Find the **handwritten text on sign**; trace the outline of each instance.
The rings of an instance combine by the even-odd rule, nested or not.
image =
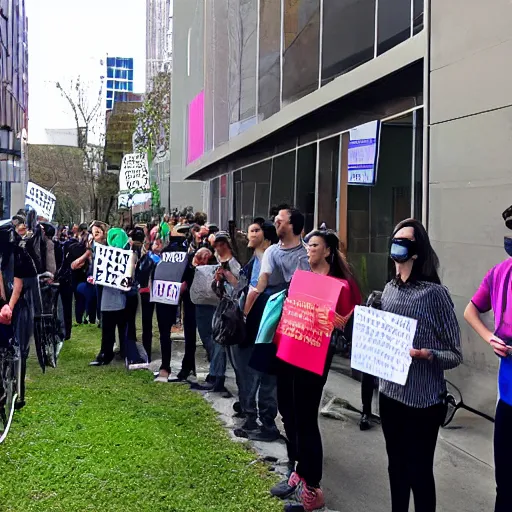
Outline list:
[[[181,284],[176,282],[155,280],[154,279],[152,289],[152,302],[157,302],[166,304],[171,305],[178,305],[180,296]]]
[[[52,220],[56,199],[55,195],[32,182],[28,182],[25,197],[25,205],[27,205],[34,209],[38,215],[50,221]]]
[[[131,260],[132,254],[131,250],[126,250],[97,244],[95,249],[94,268],[94,278],[95,284],[118,289],[125,291],[129,290],[131,286],[129,282],[132,270]]]
[[[145,153],[131,153],[133,154],[128,154],[123,157],[119,180],[119,188],[121,192],[133,192],[137,190],[150,190],[150,180],[147,156]]]
[[[283,313],[277,331],[280,334],[316,347],[320,347],[324,338],[331,335],[333,328],[332,322],[329,318],[329,308],[304,301],[287,298],[283,309]]]
[[[417,325],[417,320],[404,317],[372,308],[357,306],[355,310],[352,346],[351,366],[355,369],[401,385],[405,385],[412,360],[410,354]]]

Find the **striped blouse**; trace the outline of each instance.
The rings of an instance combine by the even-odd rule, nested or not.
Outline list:
[[[415,349],[429,349],[434,356],[432,361],[427,360],[413,359],[409,372],[407,381],[404,386],[380,379],[380,392],[388,397],[412,407],[425,408],[439,403],[446,391],[444,371],[457,367],[463,361],[460,345],[460,331],[453,304],[448,291],[444,286],[424,281],[403,283],[394,280],[387,284],[382,295],[382,310],[418,320],[417,328],[413,343]]]

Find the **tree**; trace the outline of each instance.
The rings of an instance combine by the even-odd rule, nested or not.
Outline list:
[[[55,83],[57,88],[70,107],[73,114],[77,131],[77,146],[81,150],[83,158],[83,178],[84,188],[87,193],[89,205],[88,212],[96,219],[101,219],[108,223],[113,201],[112,196],[112,177],[109,177],[104,164],[104,124],[102,108],[103,102],[103,78],[96,97],[83,82],[80,76],[70,82],[69,87],[63,87],[60,82]],[[100,143],[92,143],[94,139]]]
[[[147,93],[141,107],[136,110],[136,129],[134,139],[135,152],[147,152],[150,165],[153,158],[159,153],[164,153],[169,149],[170,133],[171,80],[171,73],[164,72],[160,72],[153,79],[153,86],[151,91]]]

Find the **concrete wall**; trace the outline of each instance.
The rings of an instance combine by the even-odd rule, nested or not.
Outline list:
[[[512,51],[512,3],[508,0],[493,0],[489,3],[478,0],[431,0],[431,29],[430,188],[429,229],[442,263],[442,279],[450,289],[460,318],[465,362],[463,366],[450,374],[448,378],[461,386],[465,402],[487,412],[493,411],[496,399],[496,375],[498,362],[491,349],[469,329],[462,318],[463,311],[488,269],[506,257],[503,247],[503,237],[506,231],[500,214],[512,203],[512,70],[508,64]]]
[[[173,13],[174,17],[173,30],[173,65],[171,95],[171,176],[170,183],[166,182],[161,184],[161,202],[164,207],[176,208],[185,201],[187,205],[191,205],[199,211],[203,206],[203,182],[183,182],[182,177],[186,162],[187,107],[194,97],[204,89],[204,0],[174,0]],[[190,76],[187,67],[189,46],[187,42],[190,28]]]

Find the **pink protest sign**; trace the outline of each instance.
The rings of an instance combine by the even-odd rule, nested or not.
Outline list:
[[[201,91],[191,102],[188,106],[188,126],[187,165],[203,155],[204,151],[204,91]]]
[[[277,357],[285,362],[320,375],[323,374],[333,328],[334,313],[338,310],[348,315],[351,301],[351,295],[348,282],[330,277],[303,271],[296,271],[291,282],[287,298],[284,305],[281,319],[275,334],[274,341],[278,346]]]

